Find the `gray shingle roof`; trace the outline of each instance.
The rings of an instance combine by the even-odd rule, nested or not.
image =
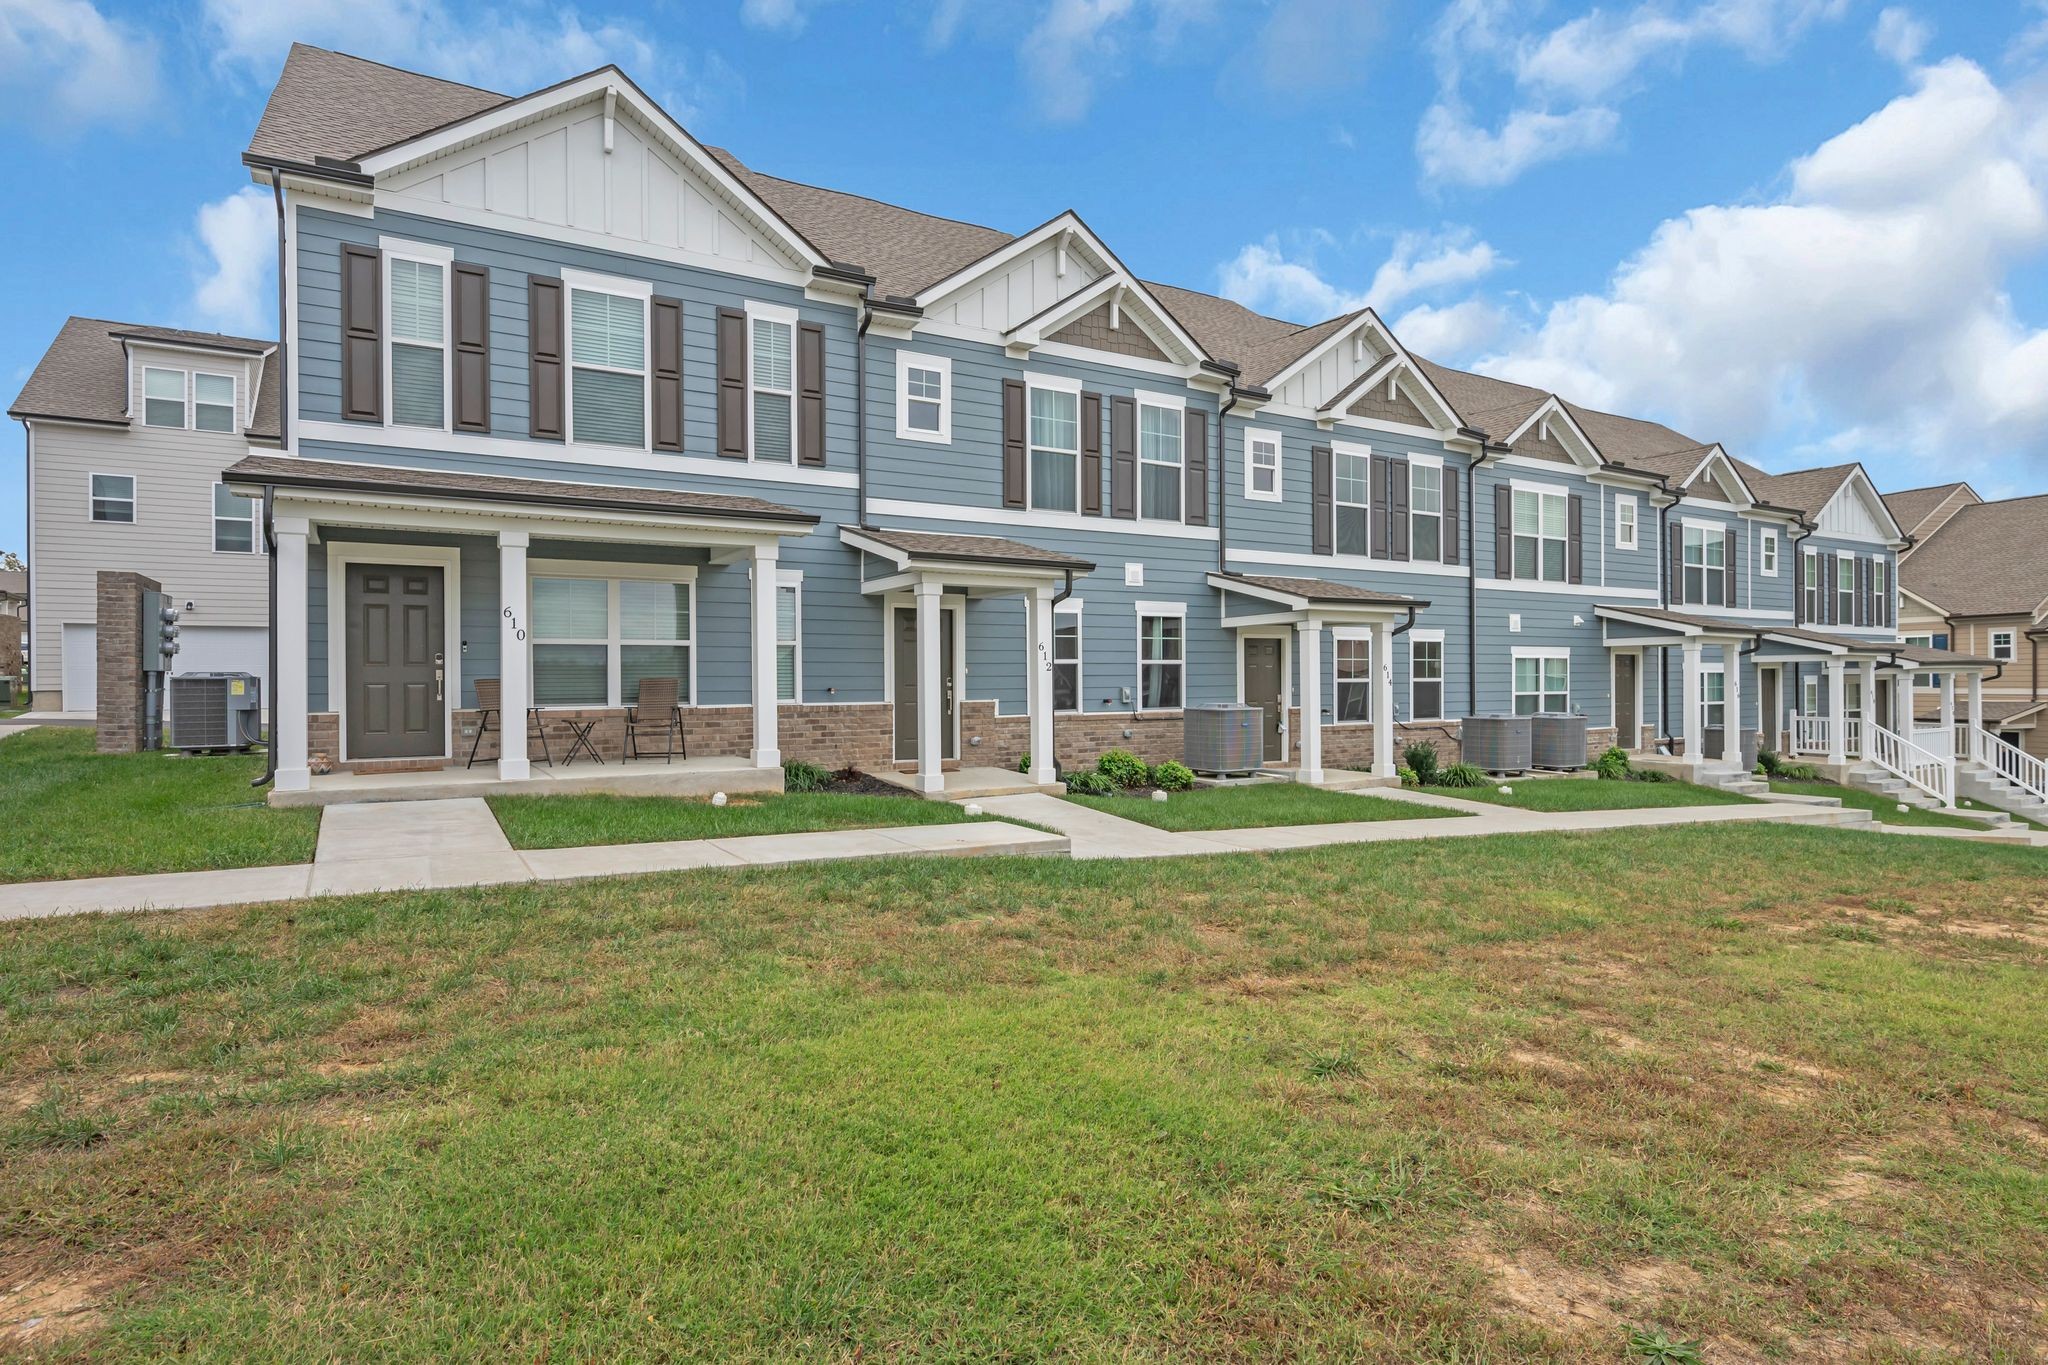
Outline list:
[[[1758,497],[1773,505],[1798,511],[1809,517],[1816,517],[1847,481],[1861,469],[1859,464],[1852,462],[1847,464],[1762,476],[1761,484],[1745,470],[1745,475]]]
[[[293,44],[245,155],[249,160],[311,164],[319,155],[350,161],[368,152],[507,102],[510,97],[300,43]]]
[[[1965,506],[1900,562],[1900,580],[1903,588],[1953,615],[1968,616],[2031,614],[2048,598],[2048,494]]]
[[[1969,485],[1960,481],[1882,495],[1883,499],[1902,530],[1910,534],[1950,496]]]
[[[852,533],[916,557],[957,562],[1033,566],[1087,572],[1096,566],[1090,561],[1002,537],[951,533],[936,533],[889,528],[862,527]]]
[[[1314,601],[1335,603],[1344,602],[1377,605],[1426,607],[1427,602],[1410,596],[1387,593],[1321,579],[1283,576],[1228,573],[1211,575],[1216,578],[1228,579]]]
[[[15,418],[45,418],[122,425],[131,423],[127,408],[128,368],[123,340],[154,341],[209,348],[245,356],[273,349],[274,342],[220,334],[72,316],[68,319],[30,376],[8,413]],[[275,440],[278,434],[280,368],[272,359],[263,364],[253,415],[246,435]]]

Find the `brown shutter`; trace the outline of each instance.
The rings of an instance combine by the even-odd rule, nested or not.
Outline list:
[[[656,296],[651,301],[652,444],[654,449],[679,452],[684,450],[682,382],[683,304],[679,299]]]
[[[1458,565],[1461,561],[1461,522],[1459,470],[1446,465],[1441,488],[1442,523],[1441,543],[1443,548],[1443,564]]]
[[[745,460],[748,456],[747,409],[747,321],[744,311],[721,307],[716,313],[716,402],[717,456],[724,458]]]
[[[1373,455],[1368,458],[1368,529],[1369,553],[1372,558],[1388,559],[1391,552],[1391,539],[1389,519],[1387,475],[1388,462],[1383,456]]]
[[[1207,431],[1208,413],[1191,408],[1184,413],[1184,484],[1183,515],[1185,524],[1205,527],[1209,522],[1209,473],[1210,463]]]
[[[1737,571],[1738,533],[1731,528],[1724,531],[1724,607],[1737,608]]]
[[[1137,490],[1136,409],[1135,400],[1127,396],[1115,396],[1111,403],[1111,515],[1116,518],[1133,519],[1137,514]]]
[[[1671,538],[1669,548],[1669,581],[1666,605],[1685,605],[1687,601],[1685,588],[1683,544],[1683,529],[1681,525],[1676,536]]]
[[[1510,486],[1498,483],[1494,490],[1495,578],[1510,579],[1514,576],[1512,501]]]
[[[1411,558],[1411,532],[1410,503],[1411,489],[1410,462],[1406,460],[1387,460],[1386,484],[1391,559],[1404,562]]]
[[[559,278],[529,276],[529,432],[536,438],[565,440],[565,302],[563,285]]]
[[[798,464],[806,466],[822,466],[826,465],[824,377],[824,330],[821,323],[800,323],[797,330],[798,442]]]
[[[1080,407],[1081,428],[1080,439],[1081,450],[1080,463],[1081,494],[1080,509],[1085,515],[1102,515],[1103,399],[1100,393],[1087,392],[1082,395]]]
[[[484,434],[490,431],[490,375],[489,344],[490,282],[488,268],[456,263],[452,273],[453,315],[452,319],[453,429]]]
[[[383,422],[381,312],[381,259],[378,251],[345,243],[341,248],[342,337],[341,376],[341,415],[345,420]]]
[[[1312,554],[1329,555],[1333,553],[1334,512],[1333,455],[1331,446],[1317,445],[1311,449],[1312,475]]]
[[[1795,625],[1802,625],[1806,623],[1805,618],[1804,592],[1805,586],[1805,555],[1795,544],[1789,547],[1794,560],[1794,605]]]
[[[1582,496],[1575,494],[1568,498],[1567,549],[1567,581],[1571,584],[1583,583],[1583,544],[1584,500]]]
[[[1028,455],[1026,430],[1028,417],[1026,384],[1020,379],[1004,379],[1002,389],[1002,503],[1007,508],[1023,508],[1027,506]]]

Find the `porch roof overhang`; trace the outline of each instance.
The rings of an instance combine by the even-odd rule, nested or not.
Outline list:
[[[1901,667],[1922,671],[1968,673],[1988,672],[2002,667],[2001,661],[1928,646],[1901,644],[1883,646],[1883,651]]]
[[[840,538],[845,545],[884,560],[894,570],[881,578],[863,578],[862,591],[869,595],[901,590],[929,580],[975,595],[996,595],[1070,581],[1073,576],[1092,572],[1096,565],[1091,561],[1003,537],[874,527],[841,527]]]
[[[1333,624],[1383,622],[1410,615],[1429,605],[1425,600],[1405,595],[1380,592],[1322,579],[1218,572],[1208,573],[1206,582],[1222,592],[1253,600],[1261,608],[1254,615],[1231,616],[1226,609],[1222,623],[1227,627],[1266,626],[1317,620]]]
[[[1754,640],[1768,628],[1763,626],[1652,608],[1623,605],[1595,605],[1595,616],[1602,622],[1604,643],[1610,647],[1658,646],[1692,640],[1708,643],[1740,643]]]

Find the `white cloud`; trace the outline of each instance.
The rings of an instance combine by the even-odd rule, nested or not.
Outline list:
[[[259,188],[249,185],[224,198],[202,205],[196,216],[196,233],[208,260],[196,277],[192,304],[202,319],[225,332],[267,337],[276,330],[274,279],[276,252],[276,222],[273,196]]]
[[[1703,207],[1663,223],[1600,292],[1562,300],[1480,366],[1602,408],[1663,414],[1693,434],[1739,446],[1762,441],[1783,449],[1826,432],[1842,453],[1909,451],[1950,462],[2048,447],[2048,335],[2015,315],[2006,281],[2048,256],[2048,108],[2039,92],[2000,89],[1976,64],[1953,59],[1913,72],[1913,89],[1788,167],[1788,191],[1774,203]]]
[[[1440,233],[1406,232],[1397,237],[1388,256],[1363,291],[1348,290],[1329,281],[1315,263],[1314,248],[1336,246],[1336,238],[1324,231],[1308,233],[1303,249],[1290,256],[1276,235],[1246,246],[1219,270],[1223,295],[1271,315],[1302,321],[1315,321],[1370,306],[1382,311],[1410,298],[1473,283],[1505,263],[1491,245],[1477,238],[1469,228],[1451,228]]]
[[[1511,182],[1534,165],[1605,145],[1614,136],[1620,120],[1616,110],[1597,105],[1557,113],[1531,108],[1517,109],[1494,132],[1475,124],[1462,106],[1442,101],[1427,110],[1418,128],[1416,150],[1426,180],[1491,188]]]
[[[1468,227],[1437,235],[1409,231],[1398,236],[1388,260],[1378,268],[1365,295],[1366,304],[1382,311],[1417,294],[1474,282],[1504,263],[1490,244],[1477,238]]]
[[[1085,115],[1092,103],[1097,80],[1105,67],[1113,65],[1125,44],[1119,23],[1132,13],[1136,0],[1053,0],[1019,47],[1019,64],[1041,114],[1051,122],[1075,122]]]
[[[1385,27],[1387,0],[1276,0],[1253,42],[1251,58],[1264,89],[1294,95],[1344,88],[1364,80],[1370,66],[1369,59]]]
[[[1286,319],[1307,323],[1354,310],[1363,304],[1363,294],[1349,294],[1325,280],[1310,262],[1289,259],[1280,248],[1278,237],[1268,237],[1264,242],[1245,245],[1236,257],[1219,268],[1221,294],[1259,312]]]
[[[740,15],[742,22],[748,26],[791,35],[800,34],[807,25],[811,11],[830,0],[742,0]]]
[[[1440,361],[1456,363],[1493,345],[1506,329],[1508,317],[1502,308],[1487,299],[1474,298],[1446,306],[1421,305],[1402,314],[1388,324],[1409,351]]]
[[[1872,34],[1873,45],[1882,56],[1902,67],[1909,67],[1919,60],[1931,38],[1930,27],[1901,6],[1891,6],[1881,12]]]
[[[159,82],[157,47],[152,38],[104,15],[88,0],[0,0],[0,105],[21,121],[52,132],[85,121],[128,122],[155,102]]]

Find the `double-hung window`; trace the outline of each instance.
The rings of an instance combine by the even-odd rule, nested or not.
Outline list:
[[[532,669],[534,704],[545,706],[616,706],[633,704],[642,678],[675,678],[685,704],[693,697],[691,662],[694,584],[690,577],[587,577],[564,566],[539,572],[532,578]]]
[[[1053,643],[1053,698],[1055,711],[1077,711],[1081,709],[1082,645],[1082,620],[1079,608],[1068,609],[1063,604],[1055,608]]]
[[[1031,385],[1029,389],[1030,480],[1030,506],[1036,510],[1078,511],[1078,472],[1080,435],[1078,390]]]
[[[232,433],[236,428],[236,380],[230,375],[196,372],[193,377],[194,425],[197,430]]]
[[[1371,641],[1369,635],[1339,634],[1334,641],[1335,685],[1335,721],[1340,722],[1366,722],[1373,719],[1371,705],[1372,684],[1371,663]]]
[[[950,442],[950,359],[900,352],[897,356],[898,404],[897,434],[899,438],[938,443]]]
[[[1687,523],[1682,528],[1683,581],[1681,601],[1687,605],[1726,606],[1726,539],[1724,530],[1718,525]]]
[[[784,702],[801,701],[801,571],[780,571],[776,594],[776,668],[778,700]]]
[[[1905,636],[1904,641],[1909,646],[1919,646],[1929,648],[1946,647],[1945,637],[1927,634]],[[1939,684],[1937,676],[1931,673],[1915,674],[1912,681],[1915,688],[1936,688]]]
[[[579,282],[566,271],[564,277],[569,284],[571,439],[576,442],[642,448],[647,445],[647,311],[652,290],[625,292],[597,287],[596,282]]]
[[[1410,708],[1411,721],[1435,720],[1443,717],[1444,647],[1441,635],[1431,636],[1411,631]]]
[[[215,483],[213,487],[213,549],[218,552],[252,553],[257,547],[256,529],[259,500],[234,494],[225,484]]]
[[[144,425],[155,427],[183,428],[187,425],[186,410],[186,394],[187,376],[186,371],[146,366],[143,373],[144,389]]]
[[[1806,622],[1813,622],[1820,620],[1825,585],[1820,580],[1820,554],[1813,550],[1803,550],[1800,555],[1803,568],[1801,591],[1801,615]]]
[[[1250,430],[1245,434],[1246,464],[1246,479],[1245,494],[1248,499],[1277,502],[1282,500],[1281,481],[1281,462],[1282,440],[1277,432]]]
[[[1567,577],[1568,499],[1565,492],[1517,487],[1512,490],[1512,528],[1513,578],[1520,580],[1564,582]]]
[[[1760,560],[1759,571],[1763,576],[1776,577],[1779,572],[1779,533],[1774,529],[1763,529],[1760,538]]]
[[[1139,619],[1140,651],[1140,709],[1179,709],[1184,705],[1185,623],[1181,614],[1142,614]]]
[[[1184,410],[1178,406],[1159,405],[1140,397],[1138,401],[1139,438],[1140,516],[1146,519],[1180,521],[1182,517]]]
[[[749,373],[752,449],[754,460],[793,463],[796,446],[795,423],[795,314],[750,307],[748,316],[750,345]]]
[[[1333,453],[1333,493],[1334,549],[1337,554],[1362,556],[1368,554],[1369,494],[1370,455],[1366,453],[1339,450]]]
[[[1726,716],[1726,675],[1720,667],[1703,669],[1701,676],[1701,700],[1703,711],[1703,728],[1707,730],[1719,730],[1725,728]]]
[[[1569,694],[1570,657],[1566,651],[1531,651],[1516,653],[1513,658],[1513,712],[1518,715],[1568,712],[1570,707]]]
[[[1441,560],[1443,508],[1442,499],[1443,467],[1413,459],[1410,466],[1410,557],[1412,561],[1436,562]]]
[[[1989,639],[1991,658],[2000,661],[2010,661],[2016,659],[2016,633],[2010,629],[1991,630]]]
[[[1856,589],[1856,572],[1854,555],[1844,552],[1836,557],[1837,624],[1851,624],[1854,620]]]
[[[91,474],[89,480],[90,516],[94,522],[133,523],[136,519],[136,482],[133,476],[110,474]]]
[[[1636,550],[1639,545],[1638,499],[1633,495],[1617,495],[1614,504],[1615,526],[1615,548],[1622,550]]]
[[[1891,600],[1889,577],[1890,564],[1882,557],[1874,557],[1871,561],[1870,579],[1872,603],[1872,624],[1890,624]]]
[[[447,324],[447,265],[442,262],[414,258],[386,251],[389,332],[389,363],[391,382],[391,418],[392,424],[440,429],[446,426]]]

